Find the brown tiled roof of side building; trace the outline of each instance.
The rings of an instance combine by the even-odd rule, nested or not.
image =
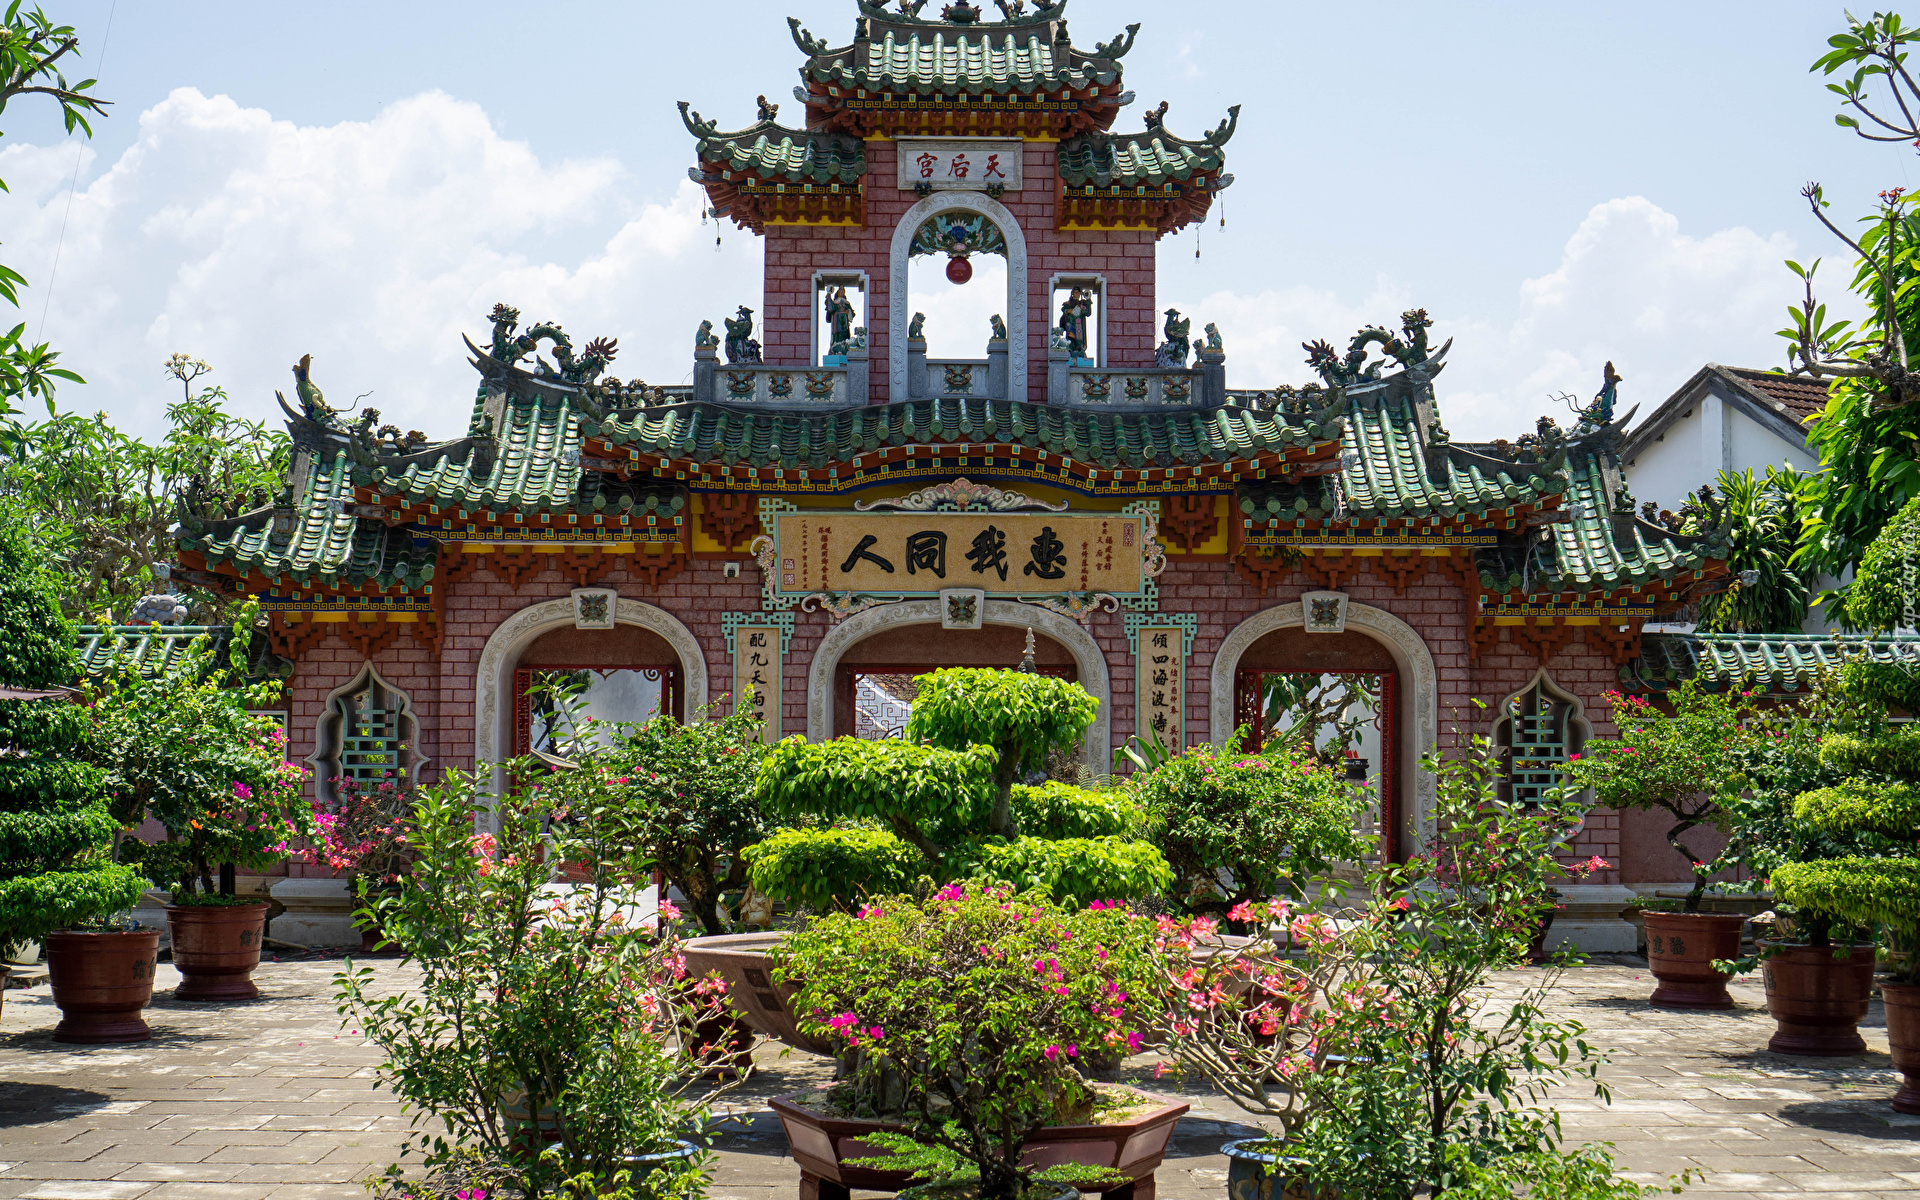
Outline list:
[[[1766,397],[1798,422],[1804,423],[1806,419],[1823,411],[1827,400],[1828,382],[1801,376],[1790,376],[1775,372],[1723,366],[1722,370]]]

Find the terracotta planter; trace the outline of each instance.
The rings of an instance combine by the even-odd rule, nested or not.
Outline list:
[[[239,905],[172,906],[166,908],[172,939],[173,963],[183,977],[173,996],[182,1001],[221,1001],[255,999],[261,994],[250,978],[259,963],[268,905],[263,903]]]
[[[1767,1047],[1774,1053],[1819,1056],[1849,1056],[1864,1053],[1866,1046],[1856,1027],[1870,1003],[1875,954],[1873,945],[1850,946],[1847,958],[1835,959],[1833,947],[1761,943],[1778,951],[1762,963],[1768,1010],[1778,1025]]]
[[[1075,1163],[1105,1167],[1127,1177],[1124,1181],[1101,1187],[1082,1185],[1084,1191],[1102,1191],[1109,1200],[1152,1200],[1154,1172],[1162,1162],[1173,1127],[1191,1106],[1128,1088],[1113,1088],[1160,1102],[1127,1121],[1096,1125],[1053,1126],[1040,1130],[1023,1144],[1023,1164],[1039,1167]],[[795,1102],[810,1095],[804,1092],[774,1098],[769,1102],[782,1124],[791,1156],[801,1168],[801,1200],[848,1200],[851,1188],[893,1193],[908,1185],[909,1172],[843,1165],[850,1159],[884,1156],[887,1152],[862,1141],[865,1135],[899,1127],[891,1122],[826,1116]]]
[[[54,932],[43,943],[55,1003],[63,1013],[53,1035],[55,1042],[90,1044],[142,1041],[152,1035],[140,1012],[151,999],[159,935],[159,930],[138,930],[127,932]]]
[[[1728,977],[1712,967],[1713,960],[1739,958],[1742,931],[1747,918],[1739,914],[1686,914],[1647,910],[1644,914],[1650,968],[1658,983],[1649,1001],[1656,1006],[1710,1010],[1730,1009],[1735,1005],[1725,986]]]
[[[1335,1200],[1335,1193],[1314,1188],[1297,1167],[1297,1161],[1257,1149],[1266,1139],[1248,1139],[1226,1143],[1220,1151],[1229,1158],[1227,1193],[1229,1200]]]
[[[1881,988],[1893,1064],[1903,1075],[1903,1084],[1891,1100],[1895,1112],[1920,1115],[1920,983],[1903,984],[1883,982]]]
[[[809,1039],[800,1033],[788,1003],[799,990],[793,983],[775,984],[773,953],[788,934],[784,930],[756,933],[709,936],[690,940],[682,946],[689,974],[699,978],[716,971],[726,983],[735,1011],[748,1026],[763,1035],[805,1052],[833,1057],[841,1047],[825,1040]]]

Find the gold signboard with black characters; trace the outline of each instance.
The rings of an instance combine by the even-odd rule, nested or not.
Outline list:
[[[981,588],[991,594],[1044,595],[1097,592],[1123,597],[1144,595],[1150,582],[1147,563],[1154,518],[1141,513],[851,512],[804,510],[781,513],[773,520],[772,593],[796,598],[823,592],[851,592],[930,596],[950,588]]]

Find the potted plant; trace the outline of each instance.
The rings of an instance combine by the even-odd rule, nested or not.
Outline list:
[[[761,767],[756,787],[771,817],[793,825],[744,850],[753,889],[815,914],[853,911],[867,898],[968,879],[996,881],[1061,900],[1123,899],[1157,893],[1171,883],[1171,871],[1157,849],[1144,839],[1139,806],[1057,782],[1033,789],[1015,782],[1042,767],[1049,749],[1076,747],[1093,720],[1097,702],[1077,684],[1020,670],[952,669],[921,676],[905,739],[871,740],[844,738],[815,745],[795,736],[772,747]],[[770,1036],[821,1053],[832,1047],[805,1034],[787,1003],[794,989],[771,979],[771,954],[784,932],[697,939],[687,947],[694,972],[720,971],[732,986],[741,1014]]]
[[[1619,737],[1592,740],[1564,766],[1567,775],[1594,792],[1597,802],[1606,807],[1664,812],[1676,819],[1667,833],[1668,844],[1687,861],[1694,882],[1682,901],[1643,903],[1650,969],[1658,984],[1650,1000],[1656,1006],[1725,1010],[1734,1006],[1725,984],[1729,976],[1714,963],[1738,959],[1745,915],[1701,912],[1703,895],[1720,862],[1706,859],[1685,844],[1681,835],[1701,825],[1726,829],[1726,808],[1748,785],[1741,769],[1756,710],[1747,692],[1709,693],[1691,678],[1666,695],[1674,712],[1668,715],[1640,696],[1607,692]]]
[[[648,867],[624,836],[625,817],[617,795],[584,793],[557,809],[543,786],[516,783],[497,795],[482,790],[490,770],[448,772],[438,784],[418,790],[410,820],[412,864],[382,903],[381,929],[422,972],[417,986],[389,995],[370,968],[349,963],[336,979],[342,1011],[384,1053],[380,1081],[434,1123],[411,1137],[387,1178],[394,1194],[413,1194],[421,1178],[442,1188],[542,1198],[569,1186],[586,1195],[612,1194],[622,1178],[653,1170],[646,1187],[655,1195],[681,1192],[703,1168],[706,1154],[687,1140],[703,1134],[706,1106],[688,1093],[702,1049],[673,1035],[718,1010],[724,992],[711,982],[699,987],[695,1011],[668,904],[657,933],[648,929],[640,902]],[[541,779],[539,761],[529,758],[506,765],[511,782]],[[587,879],[573,884],[552,883],[554,863],[583,864]],[[493,829],[476,833],[477,818]]]
[[[294,854],[289,843],[312,833],[311,813],[299,798],[304,772],[285,758],[285,737],[273,721],[252,711],[277,700],[279,681],[247,682],[246,656],[255,606],[242,612],[223,661],[206,638],[195,639],[171,669],[143,675],[130,650],[123,646],[91,695],[99,760],[107,769],[116,814],[129,826],[149,816],[164,826],[165,839],[146,844],[129,838],[119,845],[122,860],[141,863],[152,878],[173,885],[168,912],[174,964],[183,977],[174,997],[181,1000],[248,1000],[261,994],[250,977],[259,962],[269,902],[223,893],[215,882],[222,863],[258,872]]]
[[[1354,819],[1364,805],[1363,791],[1348,784],[1341,772],[1282,742],[1269,752],[1251,753],[1201,745],[1169,758],[1155,768],[1135,772],[1121,790],[1147,812],[1157,843],[1174,871],[1172,894],[1190,913],[1222,916],[1243,903],[1276,895],[1293,881],[1312,878],[1338,862],[1358,863],[1367,851],[1366,842],[1356,833]]]
[[[996,885],[970,881],[945,885],[923,901],[906,896],[874,898],[857,913],[827,914],[782,943],[780,974],[800,985],[796,1003],[803,1033],[836,1042],[843,1050],[841,1083],[772,1100],[803,1173],[802,1193],[860,1187],[896,1191],[915,1172],[962,1194],[996,1199],[1048,1194],[1057,1183],[1088,1182],[1110,1192],[1151,1176],[1186,1105],[1087,1079],[1084,1060],[1094,1050],[1139,1048],[1138,1003],[1153,981],[1148,948],[1154,925],[1116,905],[1066,906]],[[887,1147],[903,1157],[864,1154],[871,1146]]]
[[[119,825],[109,810],[103,771],[90,763],[92,735],[87,716],[65,691],[80,675],[74,632],[59,610],[44,564],[48,557],[29,541],[21,514],[9,512],[0,523],[0,686],[8,690],[0,699],[0,944],[41,940],[62,1019],[53,1036],[63,1042],[141,1041],[151,1034],[140,1015],[151,994],[159,931],[140,930],[115,916],[133,908],[147,883],[133,867],[113,861],[112,845]]]
[[[380,932],[379,917],[383,898],[395,890],[410,861],[410,824],[413,787],[404,777],[387,770],[375,781],[342,776],[331,779],[331,795],[314,798],[312,808],[313,838],[298,854],[309,863],[322,863],[347,875],[353,893],[363,904],[354,916],[361,932],[361,952],[372,953],[389,946]]]
[[[1518,1174],[1530,1160],[1606,1161],[1597,1147],[1563,1152],[1558,1124],[1542,1103],[1551,1087],[1597,1079],[1599,1060],[1585,1045],[1580,1025],[1548,1016],[1547,997],[1571,956],[1565,952],[1496,1008],[1489,1008],[1492,975],[1523,963],[1549,880],[1562,871],[1558,858],[1564,832],[1577,813],[1560,794],[1537,806],[1500,801],[1498,764],[1478,737],[1470,754],[1424,760],[1420,769],[1437,775],[1436,834],[1425,854],[1371,870],[1364,893],[1247,904],[1238,912],[1258,933],[1253,946],[1194,970],[1184,942],[1209,930],[1205,920],[1165,929],[1158,956],[1171,1002],[1166,1053],[1177,1067],[1203,1075],[1244,1110],[1271,1121],[1263,1138],[1229,1143],[1230,1195],[1409,1196],[1428,1190],[1449,1195],[1476,1173]]]

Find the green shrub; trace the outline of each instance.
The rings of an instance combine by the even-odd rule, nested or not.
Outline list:
[[[1845,693],[1856,700],[1879,710],[1900,709],[1911,715],[1920,715],[1920,673],[1891,663],[1847,662],[1840,670],[1840,686]]]
[[[1056,903],[1071,905],[1106,900],[1134,899],[1162,892],[1174,881],[1170,866],[1155,847],[1148,843],[1116,837],[1046,839],[1025,837],[1009,842],[987,840],[974,846],[968,876],[1004,884],[1017,891],[1046,896]]]
[[[912,846],[888,831],[873,829],[838,829],[816,830],[787,829],[779,831],[743,851],[749,865],[748,880],[754,890],[816,912],[849,911],[869,898],[910,892],[918,875],[926,869],[926,859]]]
[[[1920,859],[1852,856],[1843,858],[1783,864],[1774,871],[1771,884],[1779,897],[1798,907],[1817,910],[1845,921],[1863,925],[1893,925],[1910,935],[1920,928]]]
[[[119,822],[110,814],[103,771],[83,760],[93,752],[87,712],[65,698],[0,702],[0,944],[37,939],[54,930],[81,925],[133,907],[147,883],[133,868],[113,861],[112,844]],[[80,675],[74,632],[59,610],[39,552],[26,536],[24,521],[0,518],[0,685],[38,690],[72,686]]]
[[[1846,733],[1830,734],[1822,740],[1820,756],[1823,765],[1846,773],[1883,777],[1920,777],[1920,727],[1890,727],[1868,736]]]
[[[1016,785],[1012,790],[1013,808],[1020,832],[1025,837],[1058,839],[1067,838],[1136,837],[1146,834],[1151,817],[1135,795],[1123,790],[1097,791],[1054,780],[1035,786]]]
[[[1898,838],[1909,845],[1920,826],[1920,783],[1876,783],[1851,778],[1837,786],[1810,791],[1796,797],[1793,812],[1796,818],[1825,833],[1842,833],[1867,831]]]
[[[1916,580],[1920,580],[1920,495],[1909,500],[1898,514],[1882,528],[1863,554],[1853,582],[1846,592],[1844,615],[1850,627],[1869,630],[1889,630],[1907,623],[1908,609],[1916,603]]]

